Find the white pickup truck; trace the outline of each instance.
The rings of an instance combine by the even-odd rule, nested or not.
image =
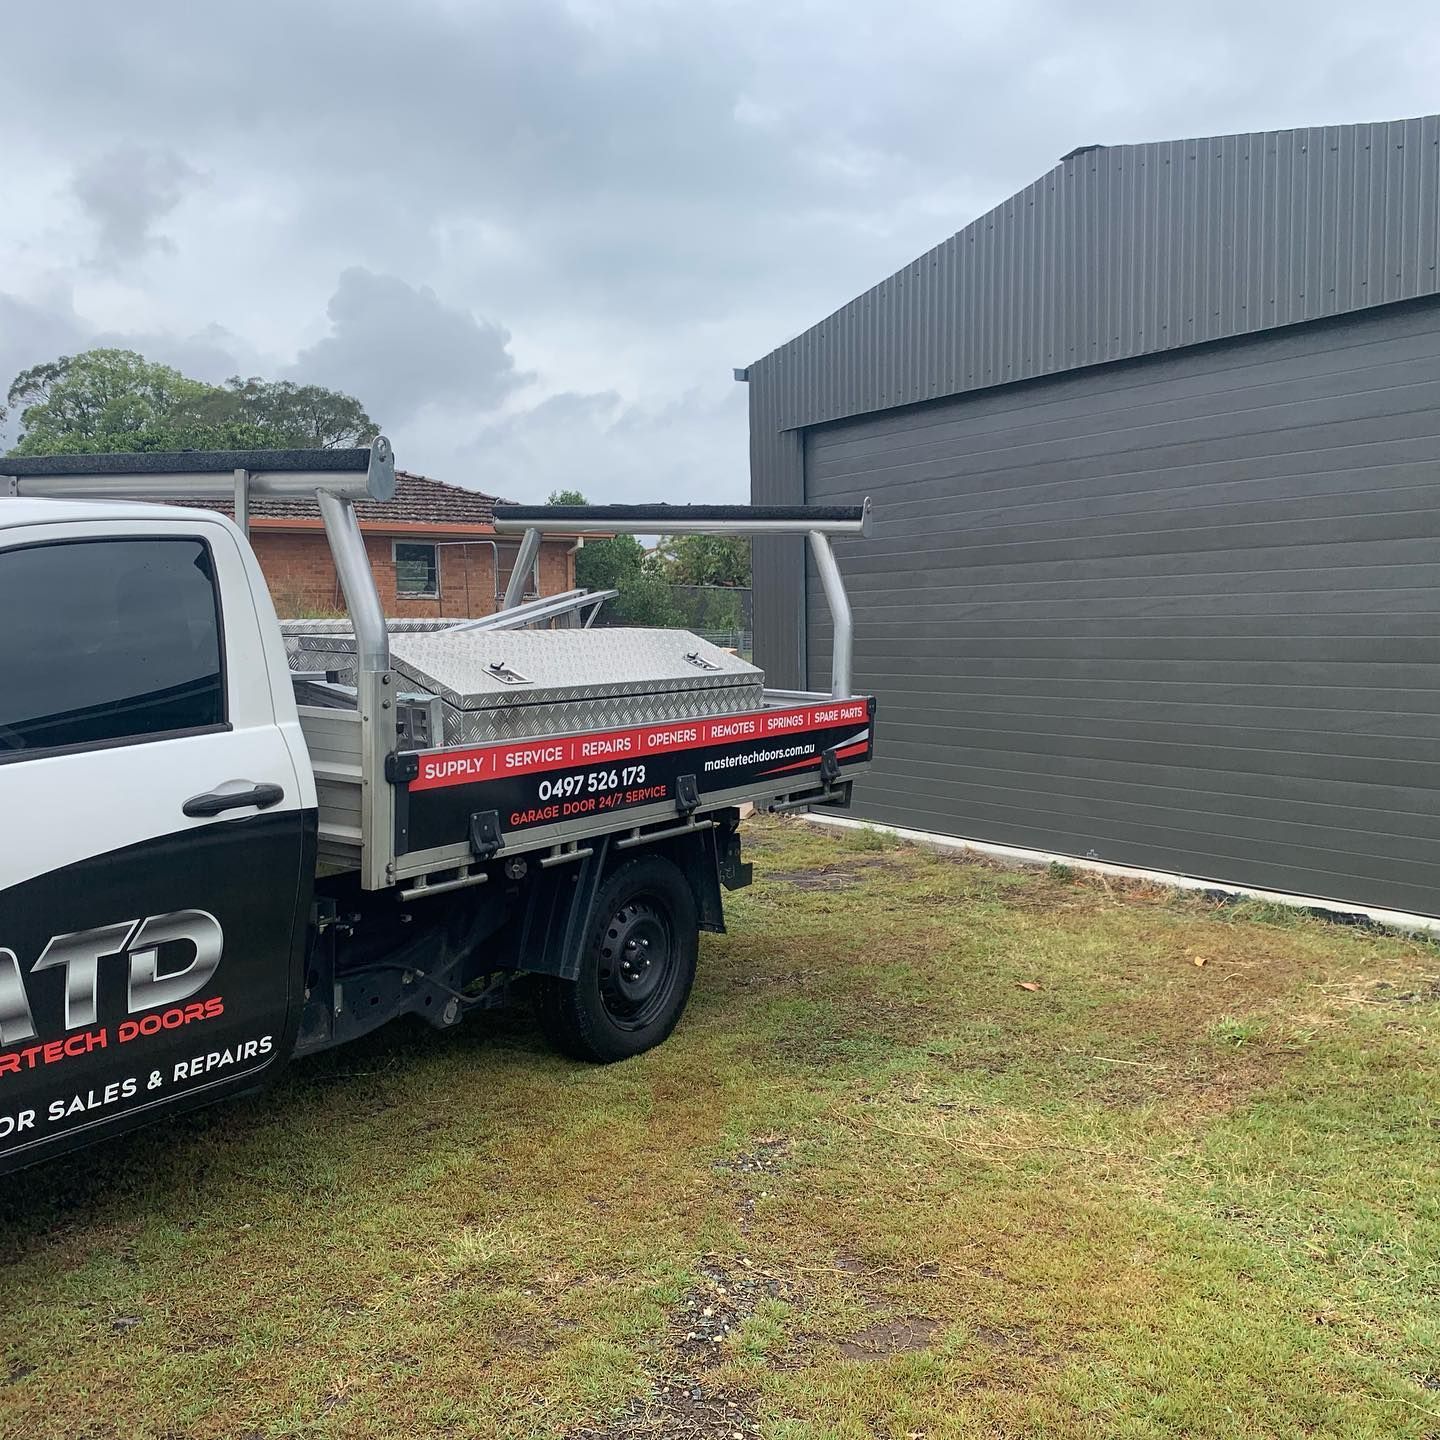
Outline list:
[[[0,1173],[176,1111],[260,1087],[293,1057],[339,1044],[404,1013],[443,1028],[503,999],[516,977],[529,974],[545,1031],[570,1055],[604,1063],[636,1054],[664,1040],[680,1018],[696,969],[698,929],[723,930],[722,889],[749,881],[739,853],[738,806],[842,805],[871,758],[873,702],[849,693],[850,616],[827,536],[866,533],[867,507],[620,507],[497,509],[497,530],[523,536],[504,611],[479,622],[437,630],[385,623],[352,502],[393,496],[394,468],[387,442],[359,450],[0,458]],[[750,665],[685,633],[581,628],[596,606],[584,593],[521,604],[523,581],[545,531],[806,534],[835,625],[833,693],[776,692]],[[346,599],[347,623],[281,625],[244,528],[250,495],[316,496]],[[175,503],[225,498],[238,518]]]

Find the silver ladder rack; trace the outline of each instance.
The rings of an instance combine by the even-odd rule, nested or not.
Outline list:
[[[505,597],[503,615],[520,601],[524,580],[533,564],[545,532],[605,536],[620,534],[806,535],[832,619],[834,632],[830,694],[835,700],[852,697],[853,618],[843,581],[829,542],[831,536],[869,536],[871,527],[871,509],[868,497],[858,506],[754,506],[666,505],[552,506],[498,505],[494,507],[496,533],[524,535]]]
[[[449,627],[444,633],[456,633],[480,630],[500,630],[517,629],[566,616],[573,616],[582,629],[591,627],[604,601],[615,597],[620,593],[615,589],[592,591],[574,589],[503,608],[489,615],[472,619]]]

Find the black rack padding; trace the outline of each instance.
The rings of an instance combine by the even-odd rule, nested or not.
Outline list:
[[[100,475],[147,475],[221,473],[241,469],[252,472],[288,472],[367,473],[372,452],[367,448],[334,449],[238,450],[206,450],[72,454],[0,458],[0,474],[22,477],[56,477]]]
[[[863,506],[823,505],[674,505],[661,503],[645,505],[624,504],[569,506],[546,506],[515,504],[498,504],[493,507],[496,518],[513,521],[595,521],[654,522],[660,531],[672,527],[683,531],[687,521],[743,522],[764,521],[812,522],[861,521],[865,515]]]

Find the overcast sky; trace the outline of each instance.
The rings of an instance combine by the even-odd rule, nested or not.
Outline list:
[[[579,486],[593,499],[743,499],[747,490],[745,389],[730,376],[1034,179],[1073,147],[1419,115],[1439,106],[1440,8],[1430,1],[1205,4],[816,0],[515,0],[252,0],[224,7],[187,0],[64,0],[8,9],[0,154],[0,391],[20,367],[96,343],[123,344],[215,381],[237,372],[315,381],[356,393],[393,439],[401,466],[513,498],[542,498],[554,486]]]

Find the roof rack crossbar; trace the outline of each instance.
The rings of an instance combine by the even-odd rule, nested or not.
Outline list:
[[[505,597],[506,610],[519,605],[524,578],[534,561],[545,533],[558,531],[568,535],[659,534],[712,534],[746,536],[796,535],[806,537],[833,624],[830,694],[836,700],[852,696],[853,618],[843,580],[830,545],[830,536],[868,536],[872,527],[869,497],[857,506],[629,505],[559,506],[495,505],[494,512],[496,533],[523,533],[522,543]]]
[[[573,535],[630,533],[641,534],[807,535],[816,532],[826,535],[868,535],[870,531],[870,502],[868,498],[856,506],[824,505],[776,506],[651,504],[645,505],[546,506],[496,504],[493,511],[496,532],[508,534],[533,530]]]
[[[247,495],[313,498],[318,490],[346,499],[390,500],[395,494],[394,458],[389,440],[379,435],[368,447],[333,449],[188,451],[0,457],[0,494],[39,498],[96,499],[232,499],[242,481]]]

